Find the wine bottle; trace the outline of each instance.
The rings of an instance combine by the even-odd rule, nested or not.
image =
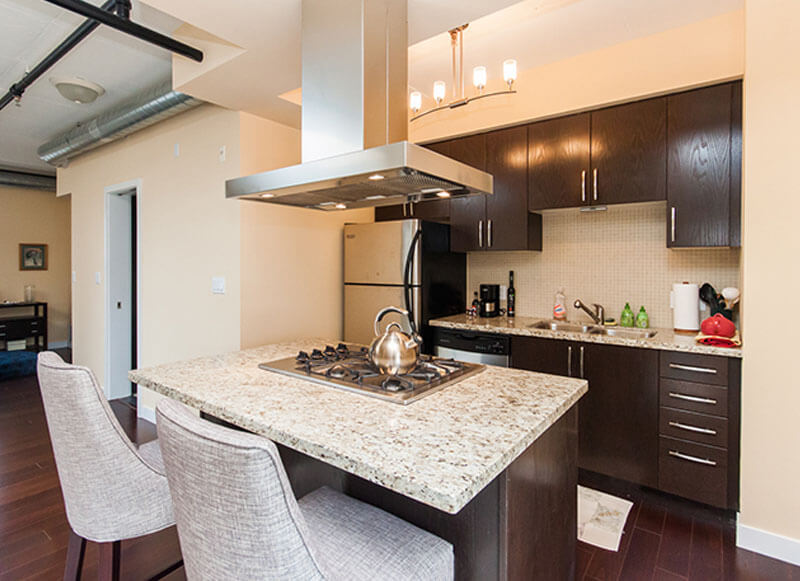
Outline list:
[[[507,291],[507,317],[514,317],[516,308],[516,293],[514,285],[514,271],[509,271],[509,285]]]

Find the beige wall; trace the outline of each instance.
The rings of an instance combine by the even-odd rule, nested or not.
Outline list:
[[[64,346],[70,339],[70,197],[57,198],[53,193],[30,189],[0,187],[0,301],[8,300],[13,301],[24,299],[24,285],[34,285],[34,299],[48,303],[48,342]],[[48,245],[48,271],[20,271],[19,266],[19,243],[43,243]],[[3,311],[4,315],[12,314],[12,311]]]
[[[421,142],[532,120],[668,92],[675,89],[705,84],[715,81],[740,77],[744,69],[744,32],[743,11],[738,11],[670,30],[520,72],[516,85],[517,95],[490,98],[474,102],[467,107],[438,112],[410,124],[410,141]],[[498,90],[504,87],[490,87],[486,90]]]
[[[242,271],[241,328],[241,345],[246,347],[301,337],[320,337],[332,340],[342,337],[343,295],[342,260],[344,222],[371,222],[375,211],[368,209],[330,213],[252,202],[241,202],[241,267]],[[242,114],[241,136],[242,176],[300,162],[300,134],[298,130],[247,114]]]
[[[740,251],[736,249],[707,249],[671,250],[666,247],[666,208],[664,202],[611,206],[606,212],[583,213],[576,209],[547,212],[543,215],[543,252],[470,252],[468,263],[468,298],[483,283],[508,284],[508,270],[514,270],[518,315],[551,317],[555,291],[564,287],[569,306],[577,297],[589,304],[595,302],[604,305],[608,317],[618,318],[627,301],[636,314],[643,304],[653,327],[672,328],[673,322],[668,296],[674,282],[688,281],[700,283],[709,282],[720,292],[725,286],[739,286]],[[589,322],[589,317],[570,305],[568,309],[569,318]]]
[[[58,193],[72,195],[73,268],[77,277],[73,291],[74,361],[91,367],[102,381],[104,374],[105,279],[104,274],[104,188],[133,180],[142,180],[138,203],[139,212],[140,366],[238,349],[240,332],[239,205],[224,198],[224,180],[239,173],[239,114],[206,105],[159,124],[73,160],[68,167],[58,171]],[[211,276],[226,276],[226,295],[211,294]],[[219,147],[226,145],[227,161],[219,161]],[[101,284],[95,284],[95,272],[101,272]],[[180,155],[175,157],[175,144],[179,144]]]
[[[800,27],[800,4],[795,0],[751,0],[746,3],[746,73],[745,80],[743,294],[747,301],[744,316],[745,335],[743,368],[742,471],[742,501],[740,524],[795,539],[794,560],[800,564],[800,429],[797,422],[800,405],[800,381],[792,366],[797,352],[794,339],[793,316],[778,306],[779,298],[800,296],[800,277],[797,266],[800,249],[797,221],[800,209],[797,181],[797,136],[800,132],[800,69],[797,65],[797,32]]]

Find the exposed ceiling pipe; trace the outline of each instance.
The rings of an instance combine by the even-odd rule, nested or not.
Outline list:
[[[36,189],[56,192],[56,178],[52,176],[47,176],[14,171],[4,170],[0,169],[0,186],[8,186],[12,187]]]
[[[113,14],[81,0],[44,0],[47,2],[96,21],[139,39],[155,45],[198,62],[202,62],[203,54],[200,50],[143,26],[129,20],[130,5],[129,0],[122,0],[127,3],[128,8],[123,7]]]
[[[30,71],[18,82],[13,84],[6,93],[0,99],[0,110],[16,99],[20,99],[27,88],[99,26],[100,22],[90,19],[85,21]],[[108,0],[98,10],[108,11],[115,8],[116,0]]]
[[[51,165],[62,166],[70,159],[88,151],[124,137],[144,128],[198,106],[204,102],[188,95],[171,90],[171,81],[167,81],[141,94],[133,100],[92,119],[40,146],[37,151],[40,158]]]

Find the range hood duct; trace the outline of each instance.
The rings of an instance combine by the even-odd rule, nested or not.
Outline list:
[[[382,206],[442,197],[457,197],[494,192],[491,175],[407,141],[407,0],[302,0],[302,164],[226,181],[226,196],[321,210]]]
[[[4,186],[42,190],[56,192],[56,177],[5,170],[0,170],[0,186]]]
[[[185,94],[172,90],[170,80],[142,93],[127,103],[86,122],[44,144],[38,148],[37,153],[42,160],[56,166],[64,166],[69,159],[98,147],[119,139],[202,104],[204,102]]]

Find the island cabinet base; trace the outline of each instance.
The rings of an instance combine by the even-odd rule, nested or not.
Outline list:
[[[426,505],[283,446],[279,447],[290,481],[298,498],[321,486],[326,485],[380,508],[437,535],[454,545],[456,580],[570,580],[575,578],[577,522],[577,411],[575,407],[568,411],[458,513],[450,514]]]

